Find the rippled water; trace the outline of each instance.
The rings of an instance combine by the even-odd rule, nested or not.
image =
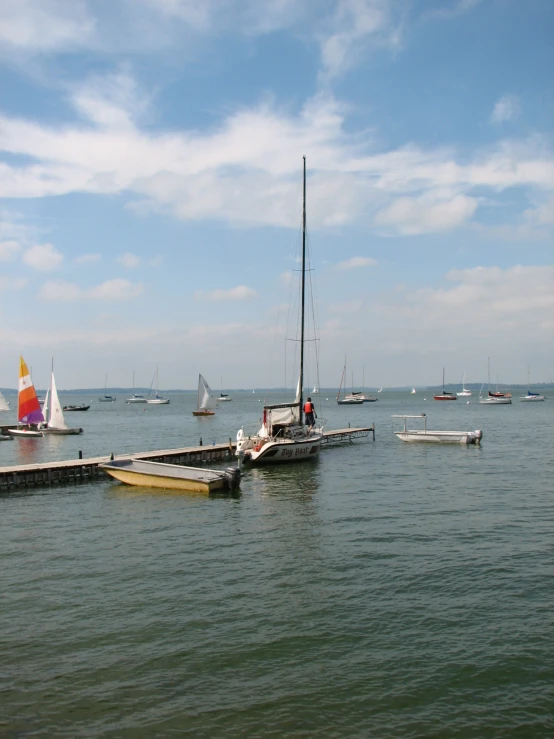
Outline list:
[[[211,497],[144,491],[108,481],[1,495],[0,580],[0,737],[138,737],[553,737],[553,462],[554,402],[496,407],[423,401],[423,397],[383,393],[378,403],[349,408],[322,401],[329,428],[375,422],[377,438],[325,450],[318,461],[246,472],[239,495]],[[82,437],[0,443],[0,465],[67,457],[142,450],[227,440],[243,420],[255,421],[260,409],[257,396],[242,394],[220,408],[214,419],[192,419],[192,395],[174,396],[168,408],[99,404],[67,419],[86,428]],[[391,413],[427,411],[431,428],[483,428],[483,447],[405,445],[391,434]]]

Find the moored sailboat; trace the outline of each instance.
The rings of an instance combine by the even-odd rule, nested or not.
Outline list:
[[[459,392],[457,392],[457,396],[462,397],[470,397],[472,394],[471,390],[465,388],[465,373],[464,371],[462,378],[462,390]]]
[[[61,435],[77,435],[83,433],[83,428],[69,428],[66,423],[63,414],[57,391],[53,369],[52,368],[50,389],[48,390],[43,410],[43,414],[45,418],[45,422],[40,427],[44,434]]]
[[[22,356],[20,356],[20,363],[18,393],[18,424],[16,429],[9,429],[10,435],[25,438],[42,437],[43,433],[37,426],[45,421],[36,392],[27,366]]]
[[[304,423],[304,413],[310,413],[313,406],[308,400],[303,406],[305,323],[306,250],[306,157],[303,157],[303,189],[301,289],[300,328],[300,357],[299,378],[295,400],[291,403],[274,404],[264,406],[262,424],[257,433],[250,435],[245,434],[243,428],[238,431],[236,452],[238,457],[253,464],[278,463],[297,461],[316,458],[319,454],[323,433],[321,428],[317,429]]]
[[[364,397],[361,397],[362,393],[352,391],[351,393],[341,396],[343,385],[346,381],[346,356],[340,383],[336,399],[337,404],[342,405],[359,405],[364,403]]]
[[[163,396],[159,395],[158,380],[158,367],[156,367],[155,377],[156,385],[156,393],[154,397],[148,397],[146,401],[149,404],[165,405],[170,403],[169,399]]]
[[[457,396],[453,392],[445,391],[444,380],[444,373],[445,371],[443,367],[442,391],[442,393],[438,393],[433,395],[434,400],[438,400],[442,401],[449,400],[457,400]]]

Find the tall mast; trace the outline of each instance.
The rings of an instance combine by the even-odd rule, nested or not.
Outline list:
[[[306,157],[303,155],[303,213],[302,236],[302,272],[301,295],[301,336],[300,359],[300,399],[299,397],[300,407],[299,417],[301,424],[303,421],[303,382],[304,360],[304,326],[305,304],[305,267],[306,245]]]

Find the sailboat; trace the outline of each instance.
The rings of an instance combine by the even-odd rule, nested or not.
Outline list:
[[[262,425],[258,432],[250,436],[245,434],[243,427],[238,431],[236,453],[239,459],[243,458],[252,464],[277,463],[289,462],[316,458],[319,453],[323,435],[322,428],[307,427],[304,423],[304,415],[303,394],[304,365],[305,323],[306,252],[306,157],[303,156],[303,196],[302,241],[301,296],[300,323],[300,356],[299,379],[295,399],[290,403],[264,405]]]
[[[9,404],[5,399],[2,393],[0,391],[0,411],[10,411]],[[14,438],[9,435],[4,435],[0,427],[0,441],[11,440]]]
[[[159,404],[157,405],[165,404],[169,404],[170,400],[168,398],[159,395],[158,382],[158,367],[156,367],[155,375],[156,387],[156,395],[152,398],[148,397],[146,401],[149,404]]]
[[[107,382],[108,376],[106,373],[105,382],[105,393],[104,395],[99,397],[99,402],[108,402],[112,403],[116,401],[116,397],[108,394],[106,394],[107,386]]]
[[[416,390],[415,387],[412,387],[412,391],[411,389],[410,394],[416,394]]]
[[[320,392],[315,383],[312,391],[312,395],[318,395]]]
[[[528,385],[527,394],[524,396],[520,396],[520,402],[540,402],[545,400],[545,396],[539,393],[532,392],[530,389],[530,383],[529,366],[528,369]]]
[[[221,377],[220,384],[220,394],[218,398],[217,397],[217,402],[230,402],[232,401],[232,397],[227,394],[223,393],[222,383],[222,379]]]
[[[341,405],[364,404],[364,398],[360,397],[362,393],[355,393],[353,392],[345,396],[341,397],[342,388],[345,383],[346,373],[346,356],[345,361],[338,391],[336,399],[337,404]]]
[[[488,359],[488,369],[487,396],[482,396],[483,386],[482,384],[479,396],[479,404],[496,405],[512,404],[511,394],[494,393],[489,390],[490,383],[490,356]]]
[[[383,386],[381,386],[381,388],[376,392],[381,393],[383,392]]]
[[[63,414],[57,391],[53,369],[52,367],[50,390],[48,390],[43,408],[44,422],[40,427],[44,434],[61,435],[75,435],[83,433],[83,428],[69,428],[66,423]]]
[[[457,392],[457,396],[462,397],[468,397],[472,395],[472,392],[468,389],[465,388],[465,372],[463,373],[462,382],[462,390],[461,392]]]
[[[457,396],[453,392],[445,391],[444,384],[444,374],[445,372],[443,367],[442,386],[442,393],[435,394],[433,397],[436,400],[457,400]]]
[[[197,401],[197,408],[193,412],[193,416],[211,416],[215,415],[216,401],[212,394],[211,388],[201,374],[199,374]]]
[[[147,401],[144,395],[134,393],[135,381],[135,371],[133,371],[133,393],[131,397],[126,399],[126,404],[146,403]]]
[[[5,398],[1,392],[0,393],[0,411],[8,411],[10,410],[9,403]]]
[[[22,356],[20,356],[19,384],[18,389],[18,425],[16,429],[9,429],[10,435],[27,438],[38,437],[42,437],[43,433],[38,427],[44,420],[38,399],[28,368]]]

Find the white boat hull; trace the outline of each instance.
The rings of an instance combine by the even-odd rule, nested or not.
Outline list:
[[[541,402],[545,401],[545,396],[540,395],[538,396],[524,396],[520,397],[520,401],[523,402]]]
[[[281,439],[277,440],[271,439],[248,439],[237,447],[237,454],[239,458],[244,451],[244,461],[254,465],[290,462],[316,458],[319,454],[323,434],[315,433],[303,439]],[[248,445],[251,440],[252,446]]]
[[[426,443],[473,444],[480,444],[483,432],[479,431],[466,432],[421,430],[409,430],[405,431],[394,432],[396,436],[403,441],[407,442]]]
[[[42,431],[30,429],[26,429],[20,428],[22,429],[9,429],[9,435],[14,436],[21,438],[36,438],[44,436]]]
[[[150,399],[146,400],[147,404],[153,404],[160,405],[169,404],[171,400],[164,398],[153,398],[155,399]]]
[[[512,402],[511,398],[503,397],[498,398],[494,397],[490,397],[486,398],[479,399],[479,404],[494,405],[504,405],[511,404]]]

